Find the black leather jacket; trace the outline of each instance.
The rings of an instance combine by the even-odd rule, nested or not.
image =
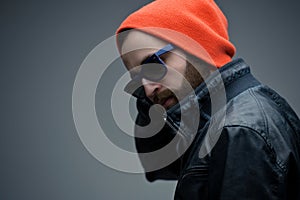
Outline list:
[[[173,180],[178,180],[174,198],[191,200],[198,199],[300,199],[300,121],[286,101],[271,89],[257,81],[250,72],[249,66],[241,59],[237,59],[220,68],[220,71],[226,91],[227,102],[225,107],[226,115],[224,123],[218,128],[219,134],[212,145],[206,144],[215,134],[207,132],[217,112],[212,113],[210,93],[218,94],[219,90],[214,76],[198,87],[193,98],[187,97],[181,105],[176,105],[167,111],[166,124],[158,134],[148,138],[136,138],[136,148],[140,153],[155,151],[170,143],[175,136],[181,134],[182,140],[189,136],[188,124],[183,125],[185,130],[178,131],[181,116],[191,113],[196,100],[200,109],[197,132],[192,142],[183,155],[162,169],[146,172],[146,180],[153,181],[158,179]],[[140,98],[136,101],[139,113],[136,120],[137,125],[144,126],[150,122],[149,111],[151,104],[146,98]],[[166,157],[158,156],[151,159],[141,156],[141,161],[145,169],[162,161]],[[135,133],[140,135],[148,133],[136,127]],[[201,155],[201,148],[208,146],[205,153]],[[192,117],[188,123],[192,123],[196,119]],[[225,108],[220,105],[217,111]],[[178,145],[173,151],[178,151]],[[140,96],[143,91],[138,91]],[[184,110],[180,109],[184,105]],[[207,137],[208,133],[212,136]]]

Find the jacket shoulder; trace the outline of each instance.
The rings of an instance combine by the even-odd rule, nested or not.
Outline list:
[[[284,99],[274,91],[266,86],[261,86],[250,88],[229,101],[227,105],[226,119],[224,127],[242,127],[253,130],[256,133],[262,138],[273,153],[273,154],[281,168],[286,169],[288,166],[288,160],[290,159],[291,155],[299,160],[300,133],[299,130],[300,124],[299,120],[295,113]]]

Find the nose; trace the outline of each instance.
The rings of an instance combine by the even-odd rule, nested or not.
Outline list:
[[[161,90],[162,86],[160,83],[154,82],[144,79],[142,79],[142,83],[145,91],[146,96],[150,99],[153,100],[153,98],[157,92],[159,92]]]

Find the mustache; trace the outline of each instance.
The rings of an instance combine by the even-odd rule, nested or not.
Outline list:
[[[157,94],[153,97],[153,103],[158,104],[163,104],[167,99],[171,97],[175,97],[177,99],[175,95],[171,90],[167,89],[168,90],[165,90]]]

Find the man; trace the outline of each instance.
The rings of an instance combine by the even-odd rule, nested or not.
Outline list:
[[[146,172],[146,178],[150,181],[161,179],[178,181],[174,199],[300,199],[300,121],[287,102],[274,91],[256,80],[251,73],[248,65],[241,59],[232,60],[235,50],[234,45],[229,41],[226,18],[217,6],[212,0],[157,0],[147,5],[129,16],[121,25],[117,32],[117,43],[125,65],[130,72],[132,81],[125,87],[125,91],[136,97],[138,113],[135,132],[137,149]],[[155,128],[160,125],[160,118],[164,118],[166,123],[159,129]],[[161,112],[157,109],[151,109],[158,104],[165,109]],[[159,152],[167,146],[167,153]],[[153,112],[158,114],[153,118]],[[157,152],[149,157],[151,152]]]

